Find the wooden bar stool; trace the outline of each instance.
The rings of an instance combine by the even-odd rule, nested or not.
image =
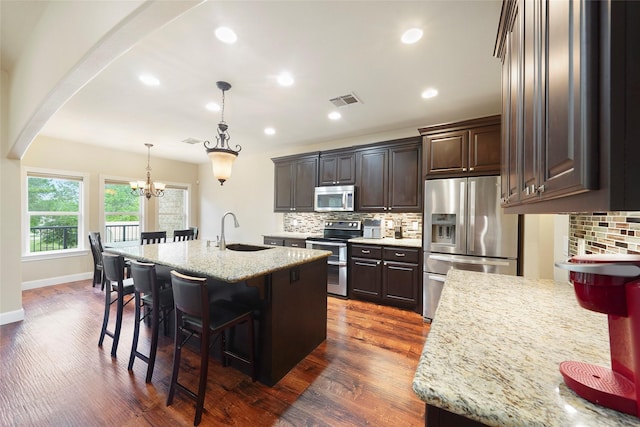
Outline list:
[[[173,236],[173,240],[174,242],[179,241],[194,240],[195,238],[195,230],[191,229],[178,230],[174,230]]]
[[[102,346],[105,335],[110,336],[113,340],[111,354],[112,357],[116,357],[122,322],[124,306],[134,298],[132,297],[125,301],[125,295],[131,295],[134,291],[133,279],[129,278],[125,279],[125,261],[122,256],[102,252],[104,274],[106,278],[107,287],[105,290],[105,307],[102,327],[98,345]],[[112,304],[116,304],[116,317],[114,329],[113,331],[108,330],[108,325],[110,313],[110,309]],[[117,292],[114,300],[111,296],[112,292]]]
[[[131,261],[131,272],[134,286],[135,308],[134,331],[131,352],[127,369],[131,372],[136,357],[142,360],[148,364],[145,382],[150,384],[153,373],[158,345],[159,324],[163,323],[164,335],[168,336],[168,315],[173,309],[173,296],[171,288],[161,289],[156,273],[156,268],[154,264]],[[140,330],[140,323],[151,315],[151,341],[149,355],[142,354],[137,350]]]
[[[147,244],[166,243],[166,231],[158,231],[154,232],[141,232],[141,239],[140,244],[143,245]]]
[[[196,401],[196,409],[194,425],[198,425],[201,420],[204,403],[208,370],[209,354],[212,335],[218,335],[221,340],[222,360],[225,367],[229,356],[250,366],[252,381],[256,380],[253,313],[250,308],[225,300],[219,300],[209,303],[206,278],[187,276],[171,270],[172,285],[175,307],[175,333],[173,366],[169,392],[167,400],[167,406],[171,405],[177,387],[185,392]],[[182,348],[193,335],[200,339],[200,354],[201,364],[198,391],[195,393],[178,382],[178,374]],[[248,327],[249,355],[246,357],[226,349],[225,331],[243,323]]]

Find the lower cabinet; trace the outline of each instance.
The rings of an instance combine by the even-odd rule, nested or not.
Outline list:
[[[290,238],[286,238],[274,236],[264,236],[263,241],[265,245],[280,246],[292,247],[305,248],[306,246],[306,239]]]
[[[419,312],[421,308],[420,303],[421,277],[420,250],[415,248],[352,244],[350,248],[349,265],[349,294],[350,298],[372,301],[380,304],[391,305],[406,308]]]

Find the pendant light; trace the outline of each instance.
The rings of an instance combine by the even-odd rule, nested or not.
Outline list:
[[[145,145],[148,149],[148,159],[146,181],[134,181],[130,182],[131,190],[132,195],[137,196],[143,196],[149,199],[153,196],[154,197],[162,197],[164,194],[165,184],[160,182],[152,182],[150,172],[151,171],[150,164],[150,150],[153,144],[147,143]]]
[[[218,124],[215,146],[210,146],[211,144],[208,140],[204,142],[205,149],[212,162],[212,167],[214,176],[222,185],[231,176],[232,166],[241,149],[240,145],[236,145],[236,150],[231,149],[229,145],[230,136],[228,132],[228,126],[224,120],[225,96],[225,92],[232,87],[229,83],[223,81],[219,81],[215,84],[222,92],[221,120]]]

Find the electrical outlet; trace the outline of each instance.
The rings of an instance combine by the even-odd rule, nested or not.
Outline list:
[[[578,239],[577,242],[577,255],[584,255],[586,251],[585,246],[585,239]]]
[[[419,228],[419,222],[417,221],[413,221],[412,226],[414,228],[412,229],[417,231]]]
[[[387,223],[387,228],[392,228],[394,227],[393,222],[392,220],[388,220]]]
[[[293,222],[293,226],[297,226],[298,224],[298,223],[297,219],[294,219]]]

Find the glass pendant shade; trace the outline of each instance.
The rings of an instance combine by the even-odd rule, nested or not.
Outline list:
[[[237,157],[238,153],[231,150],[214,149],[209,151],[208,150],[208,155],[212,162],[213,175],[222,185],[231,175],[233,163]]]

